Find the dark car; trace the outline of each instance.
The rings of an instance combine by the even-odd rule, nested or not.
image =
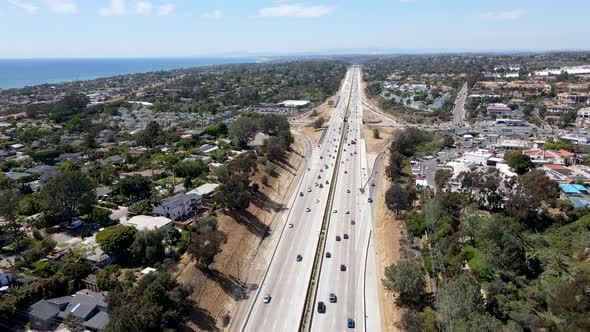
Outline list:
[[[348,234],[344,234],[343,237],[344,239],[348,239],[349,238]]]
[[[298,262],[302,261],[302,255],[298,254],[296,258],[296,259]]]
[[[319,301],[317,307],[318,313],[325,313],[326,311],[326,307],[323,301]]]
[[[331,253],[330,252],[326,252],[325,257],[327,258],[331,258]]]
[[[340,236],[336,236],[336,241],[341,241],[341,237]]]
[[[334,293],[330,293],[329,298],[330,303],[335,303],[337,302],[337,298],[335,294]]]
[[[346,271],[346,266],[343,264],[340,265],[340,270],[342,271]]]

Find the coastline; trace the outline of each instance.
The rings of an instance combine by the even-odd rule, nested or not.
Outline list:
[[[258,57],[210,57],[206,58],[174,57],[165,58],[41,58],[19,59],[0,59],[0,91],[4,91],[46,84],[55,84],[94,80],[127,75],[166,71],[183,70],[194,68],[221,65],[255,63],[265,62],[269,60]]]

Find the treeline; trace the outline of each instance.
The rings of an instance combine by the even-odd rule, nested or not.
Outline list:
[[[421,258],[401,262],[385,269],[384,285],[398,294],[397,304],[407,309],[399,326],[407,331],[586,331],[590,329],[590,269],[587,264],[590,241],[590,211],[586,208],[575,208],[571,202],[559,199],[559,187],[541,171],[527,169],[516,179],[504,180],[495,169],[483,172],[462,173],[457,179],[460,187],[451,189],[448,183],[451,175],[448,171],[438,171],[436,175],[436,191],[423,191],[420,199],[421,207],[411,213],[409,205],[404,211],[403,217],[410,240],[422,238]],[[403,148],[410,142],[422,141],[421,135],[406,135],[401,136],[401,147],[397,147],[401,161],[389,166],[394,175],[400,164],[403,172],[405,158],[414,151]]]
[[[329,96],[336,93],[346,72],[346,63],[338,61],[294,61],[292,62],[273,62],[257,64],[230,65],[216,68],[216,70],[196,70],[180,80],[167,86],[175,91],[166,92],[164,98],[159,100],[169,103],[179,103],[181,98],[190,98],[203,107],[211,104],[212,100],[221,105],[230,106],[234,105],[241,106],[255,105],[262,103],[276,103],[284,100],[295,99],[305,99],[314,102],[322,102]]]

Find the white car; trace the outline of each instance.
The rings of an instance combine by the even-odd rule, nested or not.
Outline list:
[[[263,302],[267,304],[271,301],[271,297],[270,294],[265,294],[263,300]]]
[[[288,228],[293,228],[294,225],[291,223],[289,223],[288,226]]]
[[[333,213],[337,213],[338,212],[335,208],[333,211]]]
[[[309,212],[312,210],[309,208],[310,207],[306,208],[306,210],[304,211]]]
[[[351,211],[347,210],[346,209],[345,214],[350,214],[350,212]]]
[[[320,200],[316,198],[315,201],[315,203],[319,203],[320,201]]]

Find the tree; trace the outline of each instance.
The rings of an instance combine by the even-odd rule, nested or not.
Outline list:
[[[257,123],[255,119],[250,117],[241,117],[234,121],[229,130],[228,134],[231,141],[235,144],[242,148],[246,148],[249,141],[254,135],[258,129]]]
[[[159,124],[155,121],[151,121],[146,125],[145,129],[138,134],[136,140],[137,144],[148,147],[153,147],[160,143],[162,135],[162,131]]]
[[[200,176],[207,170],[207,166],[201,161],[182,161],[173,166],[173,169],[176,175],[177,176],[185,178],[194,179]]]
[[[21,194],[14,188],[11,186],[5,189],[0,189],[0,218],[2,218],[4,222],[2,232],[6,232],[11,242],[15,243],[22,238],[21,223],[17,220],[18,206],[21,199]]]
[[[102,291],[110,291],[116,288],[119,283],[118,277],[120,272],[120,266],[115,264],[111,264],[106,266],[105,268],[98,272],[97,277],[97,284],[98,288]]]
[[[135,238],[130,248],[132,254],[137,261],[144,265],[152,265],[162,260],[164,254],[163,235],[161,231],[156,229],[157,230],[142,230],[135,233]]]
[[[386,289],[396,292],[398,296],[399,303],[404,306],[417,306],[423,303],[425,294],[425,272],[421,262],[417,260],[405,260],[407,261],[402,261],[397,264],[393,264],[385,269],[385,278],[383,279],[383,283]]]
[[[249,191],[249,180],[247,175],[243,174],[237,174],[233,173],[221,179],[219,190],[216,196],[216,201],[220,203],[224,207],[231,210],[239,211],[243,211],[250,205],[251,195]]]
[[[504,156],[504,158],[509,166],[513,169],[520,175],[526,173],[529,169],[533,168],[533,163],[528,155],[524,155],[519,151],[507,151]]]
[[[518,182],[508,196],[506,203],[506,210],[507,214],[516,218],[531,228],[536,228],[541,225],[536,224],[538,215],[544,201],[553,206],[560,194],[559,188],[556,182],[548,178],[542,170],[534,170],[518,178]]]
[[[103,250],[114,254],[119,255],[127,251],[135,240],[136,229],[131,226],[119,225],[108,227],[101,231],[96,234],[96,241],[100,246]]]
[[[91,217],[93,222],[97,223],[102,226],[105,227],[111,224],[113,222],[110,218],[110,214],[111,214],[110,210],[103,208],[98,207],[94,207],[92,211]]]
[[[373,133],[373,137],[376,139],[379,139],[380,137],[380,133],[378,128],[373,128],[372,133]]]
[[[466,319],[475,315],[485,313],[485,303],[480,291],[480,285],[474,277],[468,274],[464,273],[451,279],[440,287],[436,297],[436,307],[437,311],[445,314],[440,316],[440,323],[445,330],[452,325],[454,321]]]
[[[397,213],[410,207],[415,198],[415,192],[409,190],[405,187],[397,183],[393,183],[387,191],[385,195],[385,199],[387,207],[391,210]]]
[[[400,152],[396,151],[392,151],[390,154],[390,158],[388,167],[387,168],[387,173],[392,180],[397,178],[401,175],[403,159],[404,157]]]
[[[266,140],[265,144],[265,148],[266,154],[269,160],[274,161],[279,161],[284,159],[286,155],[286,151],[284,146],[279,138],[271,136],[270,138]]]
[[[452,172],[448,170],[444,169],[438,169],[435,174],[435,182],[437,190],[442,190],[447,186],[448,182],[452,177]]]
[[[169,273],[153,272],[143,277],[136,286],[127,288],[119,287],[108,293],[107,300],[109,307],[109,323],[103,331],[108,332],[128,331],[133,332],[144,332],[161,331],[177,326],[182,320],[182,315],[186,312],[189,302],[188,297],[191,292],[190,286],[179,284]]]
[[[79,317],[69,313],[63,321],[64,325],[67,327],[70,332],[84,332],[86,329],[83,325],[84,322],[82,318]]]
[[[152,205],[150,201],[146,199],[147,200],[142,200],[138,202],[134,203],[130,206],[129,205],[128,211],[133,214],[138,215],[150,214],[151,213],[153,209]]]
[[[211,263],[213,263],[215,257],[221,250],[221,246],[226,240],[225,234],[219,231],[213,231],[201,234],[195,233],[189,242],[187,250],[189,254],[199,261],[202,264],[208,268]]]
[[[320,117],[318,118],[312,122],[312,124],[313,128],[317,130],[318,129],[322,128],[325,122],[325,119],[322,117]]]
[[[117,186],[117,190],[118,190],[120,194],[129,197],[139,197],[149,195],[151,192],[151,184],[149,180],[142,176],[138,174],[134,174],[130,176],[120,180]]]
[[[44,208],[48,215],[61,221],[70,221],[73,217],[92,211],[92,206],[96,201],[96,194],[92,183],[89,177],[79,170],[62,172],[44,185],[41,190],[42,201]]]

